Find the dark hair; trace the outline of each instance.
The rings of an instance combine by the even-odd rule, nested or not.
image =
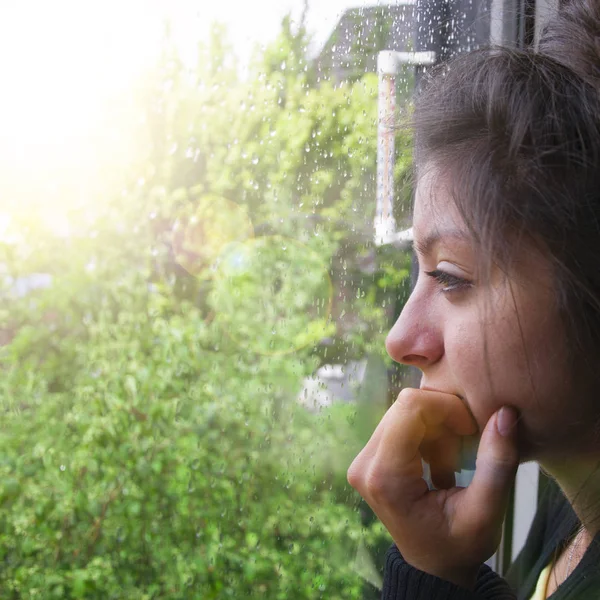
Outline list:
[[[417,171],[432,165],[451,187],[453,198],[473,237],[482,248],[482,269],[488,273],[492,262],[508,265],[520,247],[514,240],[526,239],[544,250],[554,266],[557,285],[557,298],[574,359],[579,362],[587,360],[596,373],[600,372],[600,259],[600,2],[574,0],[563,8],[545,30],[537,52],[532,49],[489,48],[463,55],[434,69],[424,78],[417,97],[414,122]]]

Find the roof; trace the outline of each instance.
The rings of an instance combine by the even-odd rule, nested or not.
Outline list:
[[[325,77],[330,76],[337,80],[358,77],[366,72],[376,72],[376,54],[381,50],[389,50],[402,51],[413,50],[416,31],[416,8],[414,0],[390,5],[380,5],[350,9],[343,13],[334,30],[315,60],[319,72]]]

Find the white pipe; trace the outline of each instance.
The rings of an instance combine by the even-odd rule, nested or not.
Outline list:
[[[379,79],[378,110],[377,178],[377,197],[375,221],[375,245],[382,245],[397,242],[403,243],[407,240],[397,240],[396,225],[393,214],[394,199],[395,130],[396,108],[396,79],[401,65],[416,65],[425,66],[434,64],[436,57],[435,52],[405,52],[383,51],[378,54],[377,64]]]
[[[377,200],[375,222],[375,243],[380,246],[389,242],[389,238],[397,230],[393,215],[394,193],[394,177],[395,134],[394,125],[396,110],[396,79],[398,64],[394,58],[394,52],[386,52],[379,53],[378,60],[379,81],[378,114],[377,176]]]

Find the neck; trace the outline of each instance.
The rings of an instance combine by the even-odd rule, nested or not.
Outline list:
[[[572,506],[585,531],[585,537],[591,540],[600,529],[600,457],[568,460],[555,460],[541,461],[540,466],[555,479]]]

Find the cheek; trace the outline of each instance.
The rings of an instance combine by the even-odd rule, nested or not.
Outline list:
[[[446,335],[446,355],[453,378],[463,393],[479,425],[483,428],[492,414],[502,406],[509,404],[524,412],[528,412],[537,392],[547,393],[546,386],[539,390],[540,384],[544,382],[543,373],[555,369],[555,361],[549,361],[539,355],[540,348],[551,348],[550,340],[539,335],[538,328],[524,327],[513,313],[489,310],[471,321],[458,324]],[[550,369],[548,363],[553,363]]]
[[[498,345],[494,339],[486,338],[487,325],[477,320],[457,324],[445,335],[445,354],[451,377],[460,392],[465,398],[481,430],[491,415],[496,409],[496,401],[492,390],[498,388],[499,382],[495,373],[504,372],[506,368],[507,356],[502,356],[503,347]]]
[[[509,404],[520,411],[528,437],[539,437],[540,432],[550,424],[552,408],[557,406],[558,391],[565,386],[566,368],[562,331],[557,319],[542,316],[539,311],[532,311],[520,320],[514,310],[489,310],[475,321],[456,325],[446,338],[446,355],[454,379],[464,394],[481,430],[485,426],[491,415],[504,405]]]

